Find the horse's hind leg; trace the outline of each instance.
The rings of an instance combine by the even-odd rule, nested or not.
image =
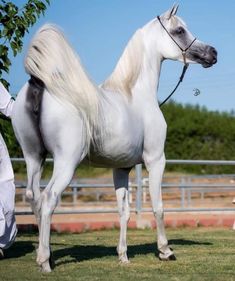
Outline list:
[[[118,257],[119,255],[119,261],[122,263],[128,263],[129,261],[127,255],[127,242],[126,238],[127,234],[127,224],[129,220],[130,216],[130,212],[128,196],[128,185],[129,175],[130,169],[114,169],[113,172],[113,176],[116,193],[118,208],[118,210],[120,218],[120,234],[119,243],[117,247]]]
[[[36,127],[31,126],[31,130],[28,129],[31,124],[29,121],[28,126],[23,127],[20,123],[15,130],[17,133],[19,142],[21,146],[24,156],[26,164],[27,172],[27,178],[26,197],[28,201],[31,205],[32,210],[35,214],[38,225],[40,232],[40,200],[41,202],[40,195],[40,181],[43,163],[44,163],[46,155],[46,150],[44,145],[37,131]]]
[[[57,205],[59,197],[63,191],[69,184],[72,178],[75,169],[77,164],[80,160],[76,162],[76,155],[74,154],[64,158],[62,154],[59,157],[54,159],[54,165],[53,174],[51,179],[47,186],[41,195],[41,230],[39,234],[39,245],[37,253],[37,262],[41,268],[43,272],[51,272],[50,257],[51,254],[50,249],[50,227],[51,219],[53,212]]]
[[[40,119],[40,108],[42,95],[44,90],[41,87],[39,93],[38,89],[31,83],[26,83],[24,87],[21,90],[17,98],[13,108],[12,118],[12,122],[15,134],[22,149],[26,163],[27,171],[28,183],[27,181],[26,195],[27,199],[30,203],[33,211],[35,215],[40,229],[40,181],[42,166],[46,156],[46,149],[41,135],[39,123]]]
[[[39,230],[40,232],[40,215],[41,201],[40,182],[42,170],[42,166],[44,162],[45,158],[45,155],[37,154],[34,154],[30,155],[25,157],[25,158],[27,169],[27,173],[28,181],[26,189],[26,197],[31,206],[31,208],[36,218]]]

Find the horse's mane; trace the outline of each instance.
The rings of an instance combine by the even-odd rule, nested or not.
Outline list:
[[[135,33],[129,42],[117,64],[114,70],[110,76],[101,86],[104,89],[121,92],[128,96],[132,96],[131,90],[135,83],[139,75],[141,69],[141,65],[143,60],[144,47],[141,31],[139,28]]]
[[[25,60],[25,68],[27,73],[38,78],[44,82],[50,94],[54,95],[60,100],[62,100],[64,105],[69,105],[76,108],[85,120],[87,129],[91,132],[91,125],[97,122],[98,114],[98,96],[99,88],[92,83],[82,66],[79,58],[67,41],[59,28],[50,24],[46,24],[38,31],[31,42]]]

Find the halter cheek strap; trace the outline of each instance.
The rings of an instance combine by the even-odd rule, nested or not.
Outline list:
[[[164,101],[160,103],[160,107],[169,100],[169,99],[174,93],[180,84],[183,80],[184,76],[189,65],[186,61],[186,53],[187,51],[192,45],[196,40],[196,36],[189,45],[184,49],[182,48],[169,32],[163,24],[160,18],[160,16],[157,16],[157,18],[159,21],[161,25],[166,32],[176,45],[178,46],[182,53],[184,65],[182,72],[182,73],[177,84],[173,90]]]
[[[197,38],[195,37],[189,45],[184,49],[183,49],[170,33],[163,24],[160,18],[160,16],[157,16],[157,18],[159,21],[161,25],[166,32],[175,44],[178,46],[182,53],[184,64],[187,64],[186,59],[186,54],[187,50],[191,47],[196,40]]]

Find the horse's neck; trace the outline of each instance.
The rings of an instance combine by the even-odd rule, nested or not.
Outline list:
[[[156,55],[156,57],[148,57],[148,55],[145,55],[143,62],[142,69],[137,80],[135,85],[133,88],[133,94],[136,98],[147,99],[151,101],[157,102],[157,98],[156,93],[158,88],[160,72],[161,68],[162,59],[160,56]]]

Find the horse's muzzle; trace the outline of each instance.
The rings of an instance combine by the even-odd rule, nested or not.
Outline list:
[[[202,61],[202,66],[206,68],[211,66],[217,63],[217,51],[214,47],[208,46],[204,59],[203,63]]]

